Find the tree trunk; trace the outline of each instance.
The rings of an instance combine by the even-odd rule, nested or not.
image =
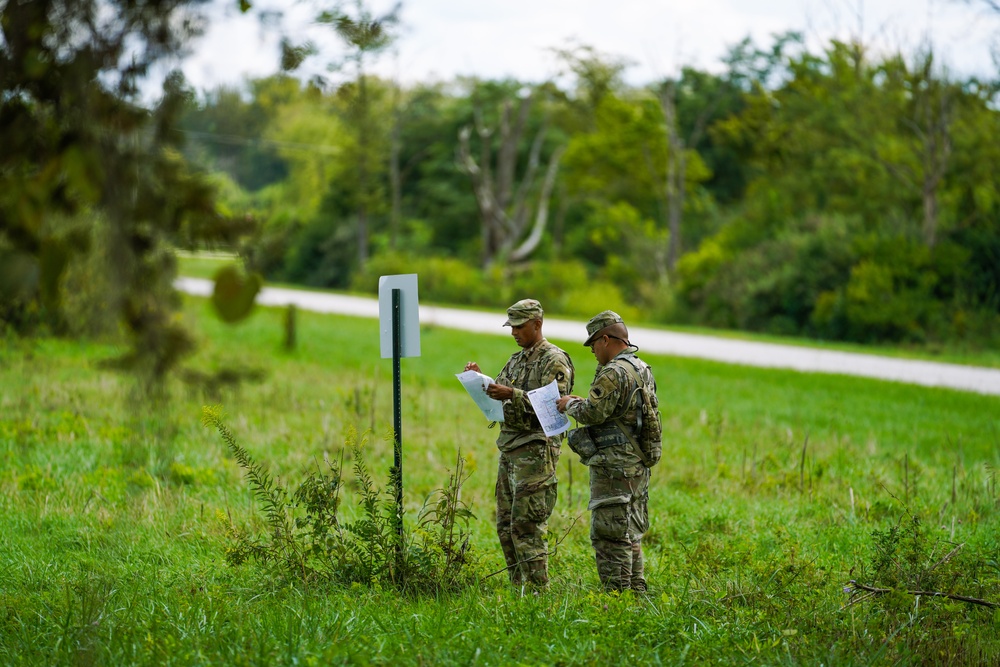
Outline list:
[[[676,87],[670,82],[661,95],[660,100],[665,119],[668,145],[667,167],[665,185],[665,191],[667,203],[667,219],[669,234],[666,258],[666,271],[672,275],[680,252],[680,240],[683,205],[684,186],[686,179],[686,160],[683,159],[684,143],[678,132],[676,106]]]
[[[391,199],[390,226],[390,235],[389,244],[391,249],[396,249],[402,214],[401,205],[401,195],[402,179],[400,165],[401,139],[400,139],[402,119],[399,97],[399,88],[397,84],[394,91],[393,125],[391,134],[390,153],[390,177]]]
[[[475,123],[480,145],[479,160],[472,157],[470,142],[472,131],[470,127],[464,127],[459,132],[458,164],[470,176],[479,209],[481,228],[482,268],[489,268],[497,259],[505,256],[515,261],[526,259],[537,247],[547,226],[548,208],[563,148],[558,149],[550,159],[539,197],[533,206],[530,201],[539,169],[541,151],[547,127],[543,124],[533,140],[525,172],[518,181],[516,172],[517,149],[526,126],[531,100],[530,96],[521,99],[516,120],[511,124],[512,106],[510,102],[505,103],[499,125],[500,145],[498,149],[494,173],[491,144],[492,130],[484,126],[478,109],[475,115]],[[528,236],[524,239],[532,209],[535,210],[534,223]]]

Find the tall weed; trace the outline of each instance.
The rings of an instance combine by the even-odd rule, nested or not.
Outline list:
[[[224,422],[220,407],[203,407],[202,422],[217,430],[240,466],[265,518],[266,533],[254,534],[227,521],[231,544],[226,553],[227,562],[236,567],[251,559],[290,579],[396,589],[415,593],[457,589],[476,583],[480,572],[470,545],[470,521],[476,517],[461,499],[461,487],[468,478],[460,454],[445,486],[433,492],[425,501],[412,534],[398,534],[395,492],[382,490],[372,478],[364,458],[366,440],[351,429],[344,444],[351,449],[360,517],[345,521],[342,510],[342,460],[335,462],[325,457],[325,468],[310,472],[292,493],[240,445]]]

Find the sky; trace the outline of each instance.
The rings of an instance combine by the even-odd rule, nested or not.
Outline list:
[[[625,79],[636,86],[677,74],[683,65],[719,72],[727,49],[749,35],[759,47],[770,47],[773,35],[791,30],[803,32],[811,51],[817,52],[832,39],[860,39],[875,51],[912,53],[929,39],[939,57],[954,75],[996,76],[1000,69],[993,56],[1000,44],[1000,16],[980,0],[681,0],[403,0],[398,38],[392,50],[379,57],[372,71],[405,83],[447,81],[461,75],[488,78],[512,77],[529,83],[556,77],[560,66],[551,49],[586,44],[605,54],[630,61]],[[295,40],[311,39],[320,50],[302,69],[302,76],[329,75],[327,65],[338,60],[344,52],[328,27],[315,25],[317,3],[306,0],[254,0],[254,12],[244,15],[237,10],[237,0],[212,0],[210,26],[191,55],[179,64],[191,85],[200,90],[242,83],[246,78],[270,75],[278,70],[278,30],[261,27],[260,10],[280,12],[282,28]],[[395,6],[395,0],[365,0],[376,16]]]

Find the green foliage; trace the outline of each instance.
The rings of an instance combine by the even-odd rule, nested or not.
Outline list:
[[[244,102],[243,92],[234,88],[224,87],[204,92],[202,100],[190,97],[177,125],[188,137],[183,151],[191,160],[210,166],[213,170],[231,174],[237,185],[253,193],[288,176],[290,169],[275,145],[262,142],[258,139],[267,130],[275,111],[268,103],[278,96],[269,90],[283,85],[287,87],[294,83],[290,78],[274,77],[255,81],[250,84],[254,92],[249,103]]]
[[[303,285],[344,288],[348,285],[356,265],[355,256],[355,237],[350,227],[331,217],[317,216],[291,239],[292,244],[286,253],[283,267],[277,277]]]
[[[476,562],[470,553],[469,522],[476,517],[460,498],[461,487],[467,479],[461,455],[447,485],[431,494],[419,514],[417,530],[409,537],[398,534],[396,493],[386,494],[375,485],[365,461],[365,439],[349,431],[346,444],[351,449],[360,518],[341,520],[341,464],[325,458],[326,470],[311,471],[292,494],[241,446],[223,422],[220,406],[203,407],[202,422],[216,429],[241,467],[268,525],[267,536],[253,536],[227,521],[232,544],[226,551],[226,560],[235,567],[251,560],[274,569],[277,574],[308,582],[326,581],[416,592],[436,592],[453,590],[476,583]]]
[[[237,265],[231,264],[219,268],[214,277],[214,287],[211,299],[212,304],[221,319],[230,324],[238,322],[248,317],[254,306],[256,297],[262,286],[263,281],[259,274],[253,273],[248,275]]]
[[[468,504],[461,497],[461,490],[471,473],[466,472],[466,461],[458,451],[455,467],[449,474],[449,480],[445,486],[435,491],[426,499],[418,517],[418,533],[424,537],[413,558],[421,563],[416,570],[435,572],[445,588],[453,588],[462,583],[470,583],[469,573],[472,568],[469,523],[476,518]],[[434,566],[442,561],[444,565]]]
[[[483,272],[466,262],[453,258],[394,252],[385,252],[373,257],[364,270],[356,274],[351,285],[353,289],[371,293],[377,292],[379,276],[414,273],[418,274],[420,296],[431,301],[446,303],[460,303],[498,306],[501,302],[495,288],[485,283],[482,277]]]
[[[989,277],[972,278],[966,248],[947,240],[931,248],[911,237],[885,233],[865,233],[857,219],[818,215],[784,229],[771,238],[751,240],[754,232],[744,233],[734,225],[680,260],[676,285],[681,317],[715,326],[870,343],[892,341],[922,344],[947,341],[971,341],[983,347],[991,344],[995,335],[984,328],[986,322],[996,322],[997,313],[986,299],[974,305],[969,293],[977,287],[987,293]]]
[[[719,326],[761,330],[784,334],[807,334],[814,306],[822,293],[840,286],[848,269],[856,257],[852,244],[853,221],[841,218],[823,217],[804,221],[799,228],[790,229],[778,237],[742,248],[743,238],[733,229],[702,245],[699,250],[686,256],[679,262],[677,291],[684,304],[694,312],[696,319]]]
[[[4,4],[0,9],[4,38],[0,40],[0,138],[5,150],[0,160],[0,255],[15,277],[0,274],[0,318],[24,335],[41,325],[66,334],[112,334],[125,338],[128,346],[116,365],[134,372],[148,395],[161,390],[165,377],[192,348],[193,340],[177,319],[172,246],[221,242],[253,225],[244,220],[234,222],[216,205],[214,184],[184,161],[175,124],[189,94],[182,76],[174,71],[165,78],[161,97],[148,109],[141,104],[139,86],[155,67],[176,57],[198,33],[201,21],[194,2],[132,2],[128,0]],[[79,322],[89,300],[100,305],[86,321]],[[90,287],[81,293],[73,289],[86,281]]]
[[[991,269],[973,279],[967,268],[968,257],[987,257],[995,224],[996,178],[972,166],[993,160],[994,142],[987,140],[997,116],[989,110],[994,89],[952,81],[928,51],[908,60],[899,54],[873,60],[861,45],[834,42],[821,54],[802,53],[780,57],[787,77],[771,88],[750,91],[742,111],[718,122],[711,133],[714,140],[738,148],[755,171],[736,219],[681,263],[679,293],[687,316],[702,323],[846,340],[920,343],[970,339],[966,323],[976,321],[975,345],[990,345],[993,339],[977,323],[995,320],[994,282]],[[963,151],[953,151],[954,141],[963,143]],[[801,224],[815,215],[820,224]]]
[[[232,175],[224,190],[226,209],[263,222],[262,230],[239,249],[250,267],[271,279],[370,291],[377,275],[410,271],[420,273],[422,293],[437,301],[496,306],[523,292],[549,292],[542,302],[567,314],[590,315],[592,303],[629,306],[645,321],[669,321],[861,342],[899,342],[936,349],[943,343],[986,350],[996,342],[1000,313],[997,249],[1000,189],[996,87],[985,81],[955,79],[930,50],[907,54],[875,52],[862,43],[831,42],[811,51],[794,32],[758,48],[748,38],[731,49],[719,74],[684,67],[678,78],[636,89],[623,82],[627,62],[580,44],[557,52],[572,78],[539,86],[521,139],[511,150],[514,183],[530,169],[531,137],[545,125],[539,160],[566,144],[536,264],[557,263],[552,269],[511,265],[483,275],[476,270],[483,247],[477,200],[456,160],[461,127],[498,128],[483,146],[495,154],[501,147],[500,113],[525,85],[515,80],[467,80],[399,86],[368,74],[368,65],[392,40],[399,16],[393,11],[381,22],[364,3],[335,4],[320,18],[349,46],[345,59],[332,64],[341,79],[303,84],[285,75],[252,81],[242,100],[236,91],[218,90],[197,102],[189,94],[185,127],[200,146],[189,153]],[[681,154],[686,164],[681,224],[675,240],[686,254],[674,273],[667,268],[671,206],[667,168]],[[674,149],[659,93],[666,85],[675,90]],[[87,173],[85,156],[70,157],[73,173]],[[45,320],[47,311],[36,304],[23,317]],[[239,140],[250,133],[264,140]]]
[[[302,546],[295,537],[293,525],[288,512],[289,499],[287,490],[281,484],[276,482],[266,469],[254,460],[238,442],[223,422],[221,408],[216,406],[210,407],[206,406],[202,413],[203,425],[215,427],[238,463],[243,470],[251,489],[261,508],[270,531],[270,542],[265,543],[240,536],[229,558],[230,562],[239,563],[251,556],[263,563],[277,563],[280,569],[290,570],[293,575],[304,577],[310,574],[303,556]]]
[[[932,539],[924,522],[918,517],[908,513],[900,521],[884,530],[875,529],[872,533],[870,572],[872,585],[906,590],[954,592],[967,564],[955,558],[962,546]]]
[[[870,616],[887,638],[879,652],[885,651],[896,635],[905,629],[897,650],[915,655],[937,654],[945,662],[982,662],[986,651],[969,629],[985,613],[977,611],[1000,608],[1000,600],[982,600],[983,591],[996,591],[1000,581],[1000,571],[991,566],[993,554],[967,549],[965,544],[933,536],[934,531],[927,526],[927,520],[904,508],[906,515],[884,530],[876,529],[871,532],[870,561],[856,569],[860,572],[844,589],[852,596],[847,606],[864,603],[871,606]],[[946,637],[954,637],[961,645],[953,645]]]

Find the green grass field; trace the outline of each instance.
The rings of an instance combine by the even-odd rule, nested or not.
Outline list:
[[[263,309],[235,328],[216,321],[204,299],[187,299],[185,314],[201,346],[185,366],[208,374],[224,369],[254,372],[258,378],[209,390],[173,379],[168,402],[152,405],[135,397],[129,377],[102,368],[99,362],[122,352],[111,345],[55,340],[0,340],[0,664],[485,664],[995,664],[1000,662],[1000,612],[987,607],[898,591],[848,606],[847,581],[871,583],[877,544],[894,543],[893,569],[940,591],[1000,602],[1000,518],[996,471],[1000,463],[1000,398],[853,378],[784,372],[665,357],[645,357],[656,371],[665,430],[663,462],[653,470],[646,552],[649,596],[640,598],[600,593],[589,544],[585,469],[566,448],[560,463],[559,500],[550,525],[552,590],[540,596],[520,596],[495,575],[457,593],[415,597],[377,586],[320,586],[282,577],[252,562],[235,568],[225,561],[228,522],[260,529],[262,520],[244,478],[217,433],[199,423],[203,404],[224,404],[227,425],[245,449],[291,486],[327,454],[339,458],[351,428],[372,432],[365,459],[383,487],[393,452],[384,438],[392,423],[391,361],[379,359],[377,321],[299,313],[297,350],[282,350],[282,311]],[[460,450],[472,472],[462,494],[478,517],[472,523],[474,565],[483,576],[503,567],[493,528],[494,434],[454,377],[470,359],[494,375],[516,347],[511,339],[424,328],[421,357],[402,360],[404,477],[408,530],[426,496],[444,484]],[[558,341],[575,357],[578,394],[589,385],[595,362],[578,341]]]

